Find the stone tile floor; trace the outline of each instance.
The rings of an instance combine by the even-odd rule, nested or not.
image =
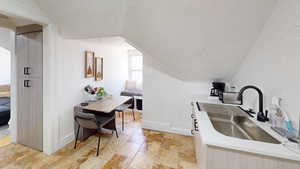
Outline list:
[[[192,137],[141,129],[141,119],[134,121],[132,120],[132,116],[126,115],[125,131],[123,132],[119,131],[119,138],[109,132],[107,132],[101,135],[101,145],[100,154],[97,158],[96,154],[97,136],[90,136],[86,141],[79,143],[77,149],[73,150],[74,142],[67,145],[54,154],[49,156],[27,147],[17,144],[12,143],[0,148],[0,168],[7,169],[197,169],[193,139]],[[120,118],[117,121],[120,130]]]

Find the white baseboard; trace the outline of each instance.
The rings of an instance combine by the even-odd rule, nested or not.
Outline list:
[[[59,149],[63,147],[73,141],[74,141],[75,137],[73,132],[66,135],[66,136],[61,139],[59,145]]]
[[[165,123],[149,121],[143,121],[142,128],[147,129],[159,131],[173,133],[182,135],[191,136],[191,131],[190,129],[186,129],[180,128],[172,127],[170,123]]]

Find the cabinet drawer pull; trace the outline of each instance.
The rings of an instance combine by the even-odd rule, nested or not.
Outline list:
[[[27,82],[27,87],[31,87],[30,83],[32,82],[29,80]]]
[[[24,85],[23,83],[24,87],[30,88],[28,87],[31,87],[30,82],[32,81],[28,80],[24,80]]]
[[[27,75],[30,75],[31,74],[30,71],[31,68],[29,67],[27,67],[27,73],[26,71]]]
[[[30,67],[24,67],[24,75],[30,75],[30,71],[29,73]]]

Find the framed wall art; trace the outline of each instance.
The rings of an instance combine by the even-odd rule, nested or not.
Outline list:
[[[103,80],[103,58],[97,57],[95,59],[95,80],[98,81],[99,81]]]
[[[95,57],[95,53],[91,51],[85,51],[85,77],[88,78],[93,77],[95,75],[94,66]]]

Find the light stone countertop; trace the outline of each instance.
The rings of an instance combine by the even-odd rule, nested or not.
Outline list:
[[[213,126],[206,112],[204,111],[199,111],[196,104],[194,105],[194,109],[196,117],[198,121],[198,126],[201,137],[203,144],[236,150],[248,152],[263,155],[296,161],[300,161],[300,154],[294,152],[288,149],[282,144],[274,144],[256,141],[250,140],[245,140],[233,137],[226,136],[217,131]],[[249,117],[252,121],[282,143],[289,141],[278,134],[270,128],[272,126],[268,123],[263,123],[256,120],[256,114],[254,118]],[[195,95],[192,100],[195,103],[197,102],[202,103],[219,104],[223,103],[216,97],[210,97],[202,95]],[[223,105],[229,105],[228,103]],[[238,106],[237,104],[233,106]]]

